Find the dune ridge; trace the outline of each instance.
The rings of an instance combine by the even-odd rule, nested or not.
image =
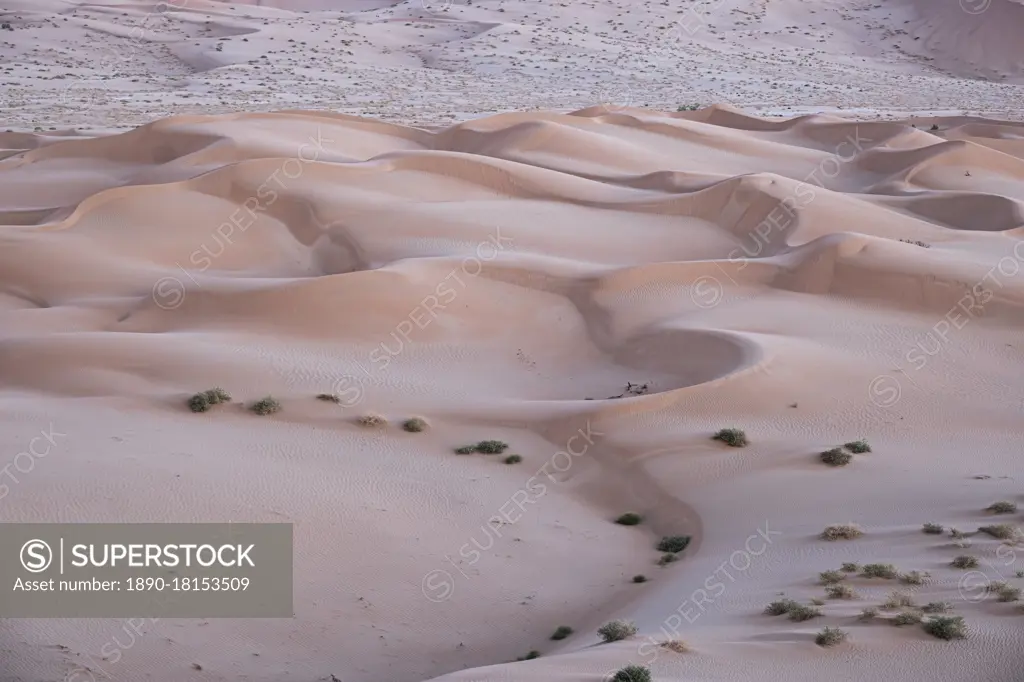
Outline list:
[[[48,423],[67,436],[0,500],[5,520],[288,521],[296,523],[294,620],[154,622],[115,665],[96,655],[121,623],[101,620],[11,621],[0,636],[4,682],[102,679],[302,681],[598,679],[631,661],[651,665],[659,679],[737,682],[769,674],[803,682],[842,674],[884,680],[898,660],[929,679],[952,682],[971,669],[982,679],[1008,682],[1019,668],[1021,632],[1010,605],[963,597],[947,546],[919,532],[925,520],[976,526],[991,500],[1018,496],[1020,351],[1024,155],[1018,122],[972,117],[934,118],[934,131],[895,121],[855,122],[823,114],[771,121],[720,105],[687,113],[631,108],[501,114],[434,130],[316,110],[170,117],[122,134],[88,137],[0,133],[0,401],[10,453]],[[855,614],[892,585],[864,585],[862,601],[830,604],[814,623],[774,622],[760,612],[780,592],[810,598],[817,573],[847,561],[890,561],[934,573],[921,598],[953,600],[972,626],[972,639],[947,645],[912,629],[860,623]],[[839,472],[816,461],[818,451],[864,436],[876,450]],[[453,455],[453,448],[489,437],[508,441],[523,463]],[[694,592],[736,556],[746,557],[724,591],[692,612]],[[189,414],[185,398],[212,385],[229,389],[236,401],[206,415]],[[596,627],[618,616],[638,622],[637,639],[597,647]],[[869,529],[864,539],[842,546],[815,538],[825,523],[850,520]],[[852,632],[841,662],[812,642],[824,623]],[[657,567],[657,538],[680,533],[694,538],[678,563]],[[529,482],[547,485],[513,520],[494,521]],[[719,428],[746,429],[751,447],[729,448],[710,438]],[[283,402],[281,413],[257,418],[244,406],[268,394]],[[375,432],[354,422],[365,412],[382,413],[392,424]],[[395,425],[414,414],[429,420],[425,433],[404,433]],[[644,514],[639,529],[610,522],[626,510]],[[977,538],[972,550],[994,561],[998,544]],[[657,641],[686,639],[690,654],[660,649]],[[451,585],[443,599],[429,587],[440,570]],[[577,632],[559,643],[547,639],[563,623]],[[341,395],[340,405],[315,399],[320,392]],[[509,663],[534,648],[541,659]]]

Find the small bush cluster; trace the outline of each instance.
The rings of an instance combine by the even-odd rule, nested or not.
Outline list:
[[[829,599],[844,599],[848,600],[857,598],[857,594],[849,585],[843,584],[833,584],[835,585],[830,585],[825,588],[826,594]]]
[[[944,527],[939,524],[929,523],[925,523],[922,527],[922,531],[926,534],[942,534],[944,531]]]
[[[951,565],[955,568],[966,570],[976,568],[980,563],[976,557],[968,555],[959,555],[952,560]]]
[[[835,467],[845,466],[851,462],[853,458],[851,454],[840,448],[834,448],[820,453],[820,459],[827,465]]]
[[[635,575],[632,579],[633,584],[634,583],[644,583],[648,580],[646,576],[642,575]]]
[[[800,606],[800,604],[794,600],[787,598],[771,602],[765,609],[764,612],[766,615],[775,616],[783,615]]]
[[[744,431],[734,428],[725,428],[717,432],[712,438],[719,441],[723,442],[727,445],[733,447],[744,447],[749,444],[747,437]]]
[[[898,627],[917,624],[922,622],[923,617],[919,612],[913,611],[903,611],[895,616],[891,621],[893,625]]]
[[[357,422],[360,425],[366,427],[379,427],[387,424],[386,418],[377,414],[370,413],[358,417]]]
[[[952,605],[947,602],[930,602],[922,607],[922,611],[929,614],[944,613],[948,612],[952,610]]]
[[[612,682],[651,682],[652,677],[649,667],[638,665],[628,665],[617,671],[612,678]]]
[[[472,445],[463,446],[455,449],[455,453],[461,455],[477,453],[491,455],[502,454],[508,449],[509,445],[503,441],[495,440],[484,440]],[[426,425],[424,421],[423,425],[424,429]],[[406,430],[416,430],[406,428]]]
[[[676,554],[681,552],[687,547],[691,540],[691,536],[666,536],[661,539],[656,547],[657,551]]]
[[[796,622],[802,622],[821,616],[822,613],[819,609],[808,606],[798,605],[789,611],[787,615],[790,620]]]
[[[279,401],[270,396],[268,396],[250,405],[250,408],[255,414],[263,416],[276,413],[280,411],[282,407]]]
[[[529,653],[524,656],[520,657],[515,660],[520,661],[532,660],[540,657],[540,652],[532,649]]]
[[[841,566],[841,571],[848,573],[855,573],[860,571],[860,567],[857,563],[851,562],[844,562]]]
[[[926,621],[923,625],[923,629],[929,634],[937,638],[945,640],[962,639],[966,637],[968,633],[968,629],[962,616],[938,616]]]
[[[615,521],[616,524],[628,526],[634,526],[639,524],[643,521],[641,515],[633,512],[627,512],[618,517]]]
[[[339,396],[335,394],[327,394],[325,393],[317,395],[317,399],[321,401],[330,402],[338,404],[341,400]]]
[[[985,533],[996,539],[1007,540],[1011,539],[1018,535],[1019,531],[1015,525],[1007,523],[988,526],[982,526],[978,528],[979,532]]]
[[[1016,513],[1017,509],[1017,505],[1014,502],[1004,500],[993,503],[985,510],[993,514],[1009,514]]]
[[[558,627],[552,635],[550,639],[555,640],[562,640],[574,633],[573,629],[571,627],[562,625]]]
[[[658,565],[663,566],[676,561],[679,559],[678,555],[671,553],[665,553],[660,557],[658,561]]]
[[[899,577],[899,573],[895,566],[891,564],[873,563],[864,565],[861,576],[867,578],[895,579]]]
[[[856,525],[851,523],[845,524],[832,525],[825,528],[821,535],[822,539],[830,541],[855,539],[863,535],[862,529]]]
[[[836,570],[828,570],[820,573],[819,576],[819,580],[820,584],[827,585],[838,583],[848,577],[843,573]]]
[[[899,580],[905,584],[918,586],[923,585],[928,581],[929,575],[928,573],[915,570],[900,575]]]
[[[189,398],[188,405],[191,411],[197,413],[201,413],[210,410],[213,406],[231,401],[231,396],[223,389],[218,387],[197,393]]]
[[[422,432],[427,428],[428,424],[425,419],[418,417],[414,417],[403,422],[402,427],[405,431],[415,433]]]
[[[597,631],[605,643],[623,640],[633,636],[639,631],[636,624],[629,621],[615,620],[607,623],[599,628]]]
[[[857,454],[871,453],[873,451],[867,441],[863,439],[845,443],[844,447],[852,453]]]
[[[517,454],[511,454],[504,458],[504,463],[510,465],[519,463],[522,461],[522,457]]]
[[[862,610],[857,619],[864,621],[871,620],[878,617],[879,613],[878,609],[874,607],[869,607]]]
[[[848,634],[841,629],[827,626],[817,634],[815,638],[815,642],[818,646],[825,647],[835,646],[844,642],[847,638]]]
[[[1003,581],[995,581],[986,586],[986,591],[996,594],[998,602],[1015,602],[1020,600],[1021,596],[1021,589],[1011,585]]]
[[[904,592],[894,591],[887,597],[886,601],[882,603],[882,608],[886,610],[892,610],[900,608],[914,608],[916,605],[913,598],[910,594]]]
[[[689,647],[682,640],[674,639],[660,643],[661,647],[680,654],[689,652]]]

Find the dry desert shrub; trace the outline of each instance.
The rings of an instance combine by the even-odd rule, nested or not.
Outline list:
[[[688,545],[691,539],[691,536],[666,536],[661,539],[656,547],[657,551],[669,553],[678,553],[683,551]]]
[[[837,583],[843,580],[847,577],[844,573],[836,570],[829,570],[819,573],[819,583],[825,585],[829,585]]]
[[[925,584],[930,576],[928,573],[915,570],[900,575],[899,578],[902,583],[916,586]]]
[[[402,426],[405,431],[415,433],[422,432],[427,428],[428,424],[425,419],[418,417],[414,417],[403,422]]]
[[[988,526],[982,526],[978,528],[978,531],[989,535],[997,539],[1006,540],[1014,539],[1019,536],[1019,530],[1017,526],[1009,523],[1005,523]]]
[[[552,635],[550,639],[555,640],[562,640],[574,633],[573,629],[571,627],[562,625],[558,627]]]
[[[633,526],[640,524],[642,522],[642,518],[639,514],[632,512],[627,512],[618,517],[614,522],[620,525]]]
[[[846,524],[831,525],[825,528],[821,534],[820,538],[828,541],[845,540],[850,540],[858,538],[863,535],[863,530],[855,524],[850,523]]]
[[[628,665],[617,671],[612,678],[612,682],[651,682],[652,676],[648,667],[637,665]]]
[[[379,427],[387,424],[386,418],[378,414],[368,413],[357,418],[357,422],[360,426],[369,427]]]
[[[899,627],[921,623],[923,619],[923,617],[921,613],[914,611],[903,611],[891,619],[891,623],[895,626]]]
[[[661,647],[680,654],[687,653],[689,652],[689,647],[682,640],[674,639],[659,643]]]
[[[905,592],[894,591],[887,597],[886,601],[882,603],[881,607],[886,610],[892,610],[900,608],[914,608],[916,605],[913,596]]]
[[[341,400],[339,396],[335,394],[322,393],[316,396],[318,400],[327,402],[331,402],[336,404],[340,403]]]
[[[820,616],[823,614],[819,609],[799,604],[788,611],[787,615],[790,620],[796,622],[803,622]]]
[[[857,454],[872,453],[871,447],[865,439],[860,439],[845,444],[844,447],[851,452]]]
[[[263,416],[279,412],[282,408],[280,402],[271,396],[268,396],[250,405],[250,408],[255,414]]]
[[[1011,514],[1017,512],[1017,505],[1013,502],[1005,500],[994,502],[985,510],[993,514]]]
[[[975,568],[980,564],[976,557],[968,555],[960,555],[951,560],[951,565],[955,568],[966,570]]]
[[[766,615],[775,616],[787,614],[794,609],[800,606],[800,604],[794,600],[787,598],[771,602],[765,609],[764,612]]]
[[[830,466],[837,467],[845,466],[851,462],[853,458],[851,454],[840,448],[834,448],[820,453],[820,457],[821,461]]]
[[[857,598],[857,594],[849,585],[843,584],[836,584],[834,585],[830,585],[825,588],[826,594],[829,599],[844,599],[849,600]]]
[[[952,610],[952,605],[947,602],[940,602],[930,602],[922,607],[922,612],[930,614],[941,613],[945,613]]]
[[[860,567],[857,563],[851,562],[844,562],[841,566],[841,571],[848,573],[855,573],[860,571]]]
[[[597,631],[605,643],[623,640],[633,636],[639,631],[636,624],[630,621],[618,620],[613,620],[600,627]]]
[[[941,534],[945,531],[942,525],[931,523],[925,523],[922,527],[922,532],[926,534]]]
[[[966,638],[968,631],[967,627],[962,616],[938,616],[926,621],[923,625],[923,629],[929,634],[937,638],[945,640],[961,639]]]
[[[726,428],[718,431],[711,439],[720,441],[732,447],[743,447],[750,444],[744,431],[734,428]]]
[[[895,579],[899,576],[898,571],[894,565],[890,564],[874,563],[864,565],[861,577],[870,578]]]
[[[848,637],[847,633],[840,629],[827,626],[816,635],[815,642],[818,646],[825,647],[835,646],[845,641]]]
[[[216,387],[202,392],[197,393],[189,398],[188,405],[192,412],[200,413],[208,411],[213,406],[223,403],[230,402],[231,398],[230,394],[222,388]]]

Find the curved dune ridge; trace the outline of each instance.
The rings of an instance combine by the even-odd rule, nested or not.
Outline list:
[[[112,668],[122,679],[285,680],[598,680],[630,661],[650,665],[660,680],[825,679],[840,665],[812,640],[823,623],[848,629],[856,645],[842,656],[843,673],[884,680],[896,656],[929,679],[956,681],[966,668],[985,672],[978,679],[1012,679],[1022,639],[1010,606],[956,596],[958,574],[948,570],[950,548],[919,533],[924,520],[970,527],[992,499],[1021,496],[1008,477],[1019,460],[1020,325],[1024,319],[1024,189],[1021,123],[937,117],[926,130],[897,122],[853,122],[822,115],[770,121],[719,106],[679,114],[631,108],[501,114],[434,131],[311,111],[171,117],[116,136],[59,139],[0,132],[0,370],[11,453],[48,422],[71,436],[9,491],[5,520],[289,521],[295,524],[295,619],[157,622]],[[818,571],[872,559],[934,573],[920,601],[955,600],[975,633],[968,643],[942,644],[916,629],[864,624],[854,616],[893,585],[861,585],[861,601],[833,603],[811,624],[769,619],[760,610],[781,592],[809,600]],[[0,638],[8,680],[61,680],[78,670],[101,677],[100,650],[117,621],[15,621]],[[864,436],[876,450],[839,472],[822,466],[815,453]],[[486,456],[457,457],[453,447],[499,437],[525,460],[516,467]],[[815,539],[823,524],[853,520],[871,529],[855,550]],[[187,412],[186,397],[212,385],[229,389],[235,402],[200,416]],[[618,617],[636,621],[641,633],[633,640],[595,647],[597,626]],[[681,562],[659,568],[656,539],[681,533],[693,538]],[[502,516],[533,475],[548,486],[514,517]],[[710,437],[724,426],[746,429],[751,447],[730,449]],[[262,420],[242,408],[267,394],[280,399],[284,410]],[[415,414],[431,423],[424,434],[405,434],[394,424]],[[393,426],[361,429],[354,417],[382,413]],[[639,529],[609,522],[630,509],[645,516]],[[687,640],[687,655],[656,646],[673,638]],[[557,643],[547,638],[562,623],[577,633]],[[996,545],[979,539],[973,551],[995,556]],[[544,654],[536,661],[506,663],[533,649]]]

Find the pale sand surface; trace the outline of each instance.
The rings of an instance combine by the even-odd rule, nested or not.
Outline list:
[[[980,588],[989,579],[1024,587],[1024,546],[922,534],[924,521],[975,531],[996,499],[1024,502],[1020,484],[1024,191],[1022,5],[1005,0],[798,3],[739,0],[680,3],[390,0],[277,2],[0,0],[0,98],[0,142],[0,472],[0,521],[259,521],[295,523],[295,619],[146,621],[68,620],[0,620],[0,682],[320,682],[519,681],[598,682],[628,662],[650,665],[656,681],[869,680],[1018,682],[1024,642],[1024,612]],[[858,599],[826,602],[823,616],[800,624],[761,613],[772,599],[824,597],[816,575],[850,560],[931,572],[915,599],[950,602],[971,628],[968,640],[942,643],[915,627],[857,621],[862,608],[879,604],[899,582],[850,578]],[[453,448],[487,438],[506,440],[524,462],[452,454]],[[818,452],[863,436],[874,450],[835,470],[818,461]],[[188,395],[219,384],[236,402],[197,416],[186,409]],[[660,568],[654,543],[672,533],[695,537],[680,562]],[[598,645],[597,627],[615,617],[635,621],[641,632],[629,641]],[[816,537],[827,523],[859,522],[865,537],[831,544]],[[729,425],[746,429],[751,446],[732,450],[709,437]],[[826,624],[847,630],[850,641],[830,650],[814,645],[814,635]],[[258,418],[243,406],[271,393],[284,403],[280,414]],[[950,568],[951,557],[970,552],[982,561],[975,574]],[[404,433],[397,424],[416,414],[431,422],[425,433]],[[44,432],[53,443],[45,456],[20,456]],[[373,411],[392,422],[377,431],[353,423]],[[629,382],[649,384],[647,394],[612,400]],[[646,516],[638,528],[611,523],[630,509]],[[692,649],[683,655],[652,645],[675,637]],[[731,105],[674,114],[677,105],[714,102]],[[773,121],[750,114],[828,113]],[[559,643],[548,639],[559,624],[577,631]],[[508,663],[536,648],[541,659]]]
[[[599,103],[674,111],[680,105],[726,103],[756,113],[780,115],[820,112],[887,118],[915,115],[972,113],[1019,121],[1024,103],[1024,5],[1018,0],[837,0],[810,3],[802,0],[581,0],[567,3],[533,0],[291,0],[230,3],[211,0],[0,0],[0,22],[9,22],[14,31],[0,31],[0,130],[123,129],[170,115],[298,108],[336,111],[404,123],[445,124],[494,113],[535,109],[570,111]]]
[[[1020,421],[1024,126],[997,120],[937,119],[934,134],[895,122],[852,122],[821,115],[775,122],[718,107],[678,114],[638,109],[496,115],[434,132],[312,111],[169,118],[118,136],[62,141],[25,134],[0,134],[0,258],[4,460],[13,481],[0,505],[3,521],[283,521],[295,523],[295,619],[146,621],[137,637],[119,620],[11,620],[0,631],[3,681],[41,682],[105,680],[414,681],[427,679],[592,681],[630,661],[649,664],[659,680],[1015,680],[1019,674],[1024,612],[983,593],[948,561],[965,550],[982,558],[981,576],[1021,584],[1019,551],[977,534],[966,549],[919,529],[928,520],[974,531],[995,499],[1020,500]],[[860,599],[828,602],[822,617],[801,624],[761,614],[782,593],[805,601],[824,594],[816,575],[845,561],[888,563],[933,574],[916,599],[950,601],[972,629],[968,640],[941,643],[917,628],[857,622],[856,615],[899,584],[853,577]],[[452,448],[486,438],[505,439],[525,461],[508,467],[498,457],[454,455]],[[874,449],[840,470],[819,463],[817,452],[864,436]],[[217,385],[230,390],[236,403],[196,416],[183,403],[190,393]],[[637,621],[641,634],[627,642],[597,646],[596,627],[616,616]],[[681,533],[695,536],[681,562],[656,567],[658,537]],[[815,537],[826,524],[849,521],[865,527],[859,541],[827,543]],[[851,640],[836,649],[817,648],[812,637],[825,624],[847,629]],[[709,438],[727,425],[746,429],[752,445],[733,450]],[[57,432],[45,457],[13,460],[41,430]],[[284,402],[281,414],[258,418],[242,406],[269,393]],[[352,421],[370,411],[390,418],[389,428],[368,431]],[[415,414],[431,422],[423,434],[404,433],[396,424]],[[693,649],[680,655],[648,643],[675,636]],[[629,382],[649,383],[649,393],[611,401]],[[610,522],[628,509],[646,515],[638,528]],[[547,639],[563,623],[577,632],[560,643]],[[338,392],[341,405],[316,400],[322,392]],[[539,660],[508,664],[535,648]]]

